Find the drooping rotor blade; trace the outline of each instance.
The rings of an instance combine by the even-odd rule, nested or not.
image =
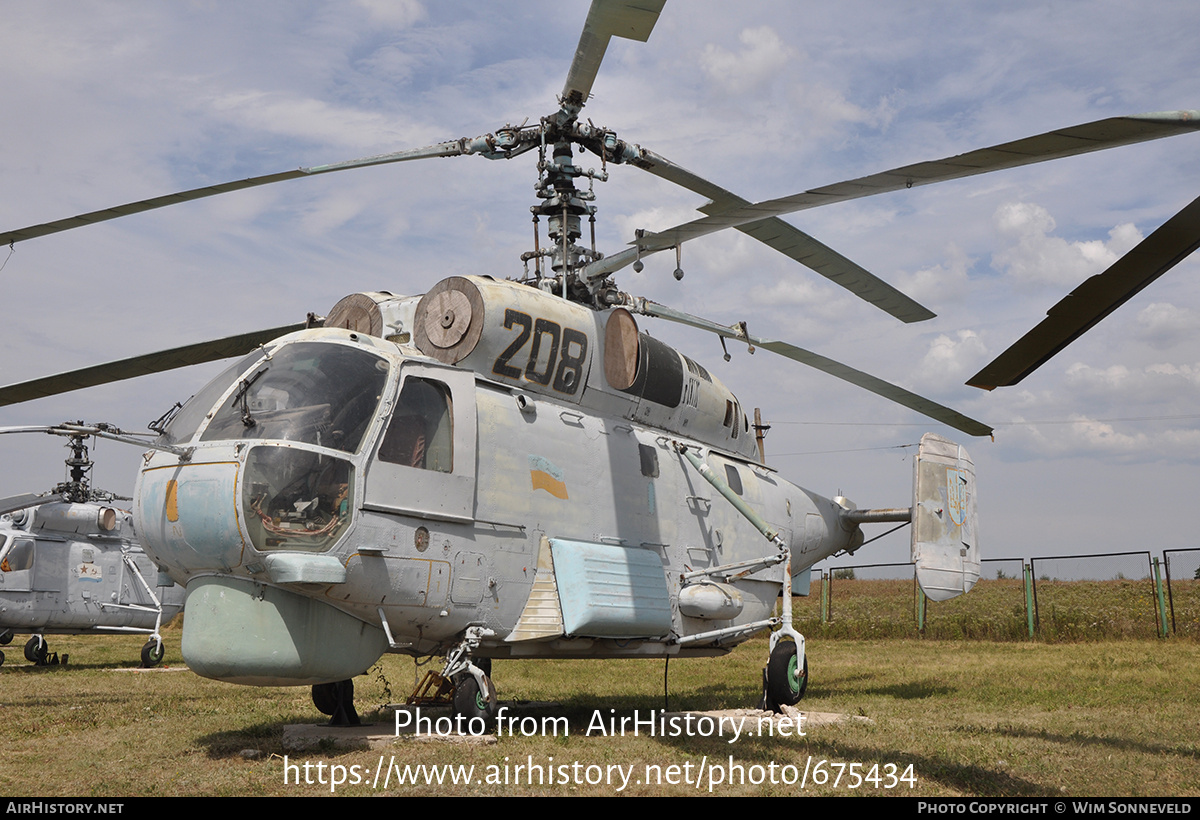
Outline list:
[[[26,433],[37,432],[49,432],[53,430],[54,426],[44,425],[21,425],[17,426],[8,426],[0,427],[0,434]]]
[[[578,109],[586,103],[611,37],[615,36],[646,43],[666,0],[593,0],[563,89],[562,102]]]
[[[987,390],[1015,385],[1143,289],[1200,247],[1200,197],[1188,205],[1105,271],[1089,278],[1049,310],[1046,318],[970,379],[966,384]]]
[[[309,323],[300,323],[203,342],[99,365],[0,388],[0,407],[90,387],[245,354],[257,347],[286,334],[307,328]]]
[[[737,226],[738,230],[758,240],[811,269],[902,321],[910,323],[932,319],[936,314],[831,248],[779,218],[772,217],[761,221]],[[709,215],[718,214],[734,208],[751,205],[748,201],[650,151],[642,149],[641,156],[632,163],[657,176],[708,198],[712,202],[698,210]]]
[[[42,504],[54,499],[52,496],[33,494],[23,494],[0,499],[0,515],[8,514],[13,512]]]
[[[647,234],[635,241],[642,255],[667,249],[685,241],[728,228],[754,223],[767,218],[834,203],[1076,155],[1200,130],[1200,110],[1183,110],[1104,119],[978,150],[944,159],[910,165],[764,202],[734,208],[657,233]],[[633,261],[637,249],[631,248],[588,266],[584,274],[592,279],[603,271],[610,273]]]
[[[496,135],[490,134],[472,139],[464,138],[411,150],[373,156],[337,163],[270,174],[184,191],[125,204],[54,221],[0,233],[0,245],[6,245],[121,217],[234,191],[343,170],[435,157],[446,157],[498,151]]]
[[[758,348],[763,348],[831,375],[916,411],[928,417],[973,436],[986,436],[992,434],[993,428],[942,405],[878,378],[821,355],[784,342],[759,338],[748,333],[744,328],[724,326],[645,299],[636,299],[630,310],[713,332],[723,337],[744,341]]]

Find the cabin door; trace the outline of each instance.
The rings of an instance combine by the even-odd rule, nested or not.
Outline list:
[[[476,419],[474,374],[467,371],[429,367],[410,363],[404,365],[399,392],[392,403],[388,421],[365,472],[364,508],[451,521],[472,521],[474,508],[476,451]]]

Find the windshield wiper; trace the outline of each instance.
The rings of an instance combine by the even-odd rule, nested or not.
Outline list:
[[[256,423],[250,412],[248,401],[248,392],[250,388],[261,376],[267,372],[268,367],[265,367],[249,378],[240,380],[241,386],[234,397],[231,407],[240,404],[241,408],[241,418],[243,425],[247,428],[255,427]]]

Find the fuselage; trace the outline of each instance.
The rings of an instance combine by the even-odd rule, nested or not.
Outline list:
[[[624,310],[597,312],[523,285],[473,277],[448,279],[422,298],[359,293],[351,311],[335,309],[326,327],[287,336],[235,363],[194,397],[167,427],[163,442],[191,449],[187,458],[166,452],[149,453],[136,490],[135,521],[156,561],[189,590],[182,650],[193,670],[211,677],[250,684],[307,684],[340,680],[365,671],[385,650],[422,655],[444,653],[473,625],[491,632],[476,654],[493,657],[601,657],[721,654],[760,628],[776,604],[785,568],[769,560],[780,552],[678,452],[689,447],[790,545],[796,577],[821,558],[862,542],[857,527],[844,523],[839,505],[794,485],[757,461],[757,448],[741,403],[701,365],[645,335]],[[738,574],[719,570],[742,563]]]

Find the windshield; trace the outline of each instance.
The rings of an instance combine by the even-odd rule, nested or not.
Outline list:
[[[228,387],[233,379],[245,371],[256,361],[262,358],[263,354],[262,350],[256,350],[228,367],[185,403],[180,411],[167,425],[163,433],[163,442],[168,443],[176,443],[189,441],[210,412],[213,404]]]
[[[241,439],[274,439],[307,443],[355,453],[376,411],[386,382],[389,366],[385,360],[361,349],[337,343],[321,342],[301,342],[283,346],[241,376],[237,387],[213,413],[213,419],[201,437],[202,441]]]

